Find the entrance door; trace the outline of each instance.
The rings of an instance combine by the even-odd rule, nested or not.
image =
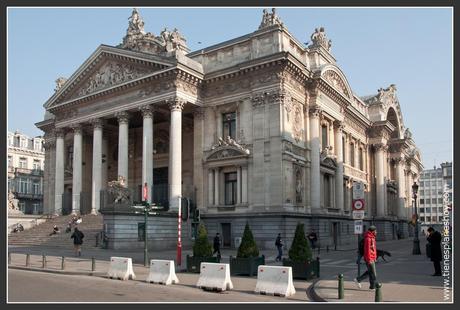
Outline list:
[[[223,223],[221,224],[222,232],[222,246],[225,247],[231,247],[231,224],[229,223]]]
[[[157,168],[153,169],[153,177],[152,202],[162,206],[169,206],[168,187],[168,167],[163,167],[161,168]]]

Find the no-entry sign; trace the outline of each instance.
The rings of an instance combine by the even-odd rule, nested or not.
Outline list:
[[[365,202],[364,199],[354,199],[353,202],[352,209],[355,210],[360,211],[364,210],[365,206]]]

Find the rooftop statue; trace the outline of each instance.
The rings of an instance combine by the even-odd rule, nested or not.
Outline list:
[[[321,28],[316,28],[314,33],[311,35],[311,39],[312,43],[309,47],[318,47],[322,46],[324,48],[328,51],[330,51],[332,45],[332,41],[327,39],[327,38],[324,27],[319,27]]]
[[[283,22],[282,24],[280,17],[276,15],[276,9],[274,8],[272,8],[272,13],[268,13],[268,12],[265,8],[263,11],[263,15],[261,23],[259,27],[259,29],[275,25],[278,25],[283,26]]]
[[[129,24],[127,32],[129,34],[140,33],[145,34],[144,26],[144,22],[140,16],[136,8],[134,8],[132,14],[128,19],[129,20]]]
[[[62,77],[58,77],[60,78],[56,79],[55,83],[56,83],[55,91],[57,91],[64,85],[67,80],[67,78]]]

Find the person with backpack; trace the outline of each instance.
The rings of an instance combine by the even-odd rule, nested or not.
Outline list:
[[[279,233],[277,237],[275,242],[275,246],[276,246],[278,251],[278,255],[275,260],[276,261],[281,261],[282,259],[282,254],[283,256],[282,250],[282,246],[283,246],[281,238],[281,234]]]
[[[73,240],[75,252],[76,256],[81,256],[81,246],[83,242],[84,235],[76,226],[70,238],[75,239]]]
[[[363,241],[363,256],[367,266],[367,270],[361,275],[354,279],[354,281],[359,288],[361,288],[361,281],[367,277],[369,277],[369,281],[370,285],[369,290],[375,290],[375,285],[377,284],[376,275],[376,271],[375,262],[377,258],[376,237],[376,227],[373,225],[371,225],[365,235]]]

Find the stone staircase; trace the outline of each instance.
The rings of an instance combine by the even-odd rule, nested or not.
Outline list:
[[[70,237],[72,233],[65,233],[65,230],[69,221],[70,221],[71,215],[59,216],[51,219],[30,229],[15,233],[10,233],[8,236],[8,246],[31,246],[54,247],[68,247],[72,245],[73,241]],[[96,234],[103,230],[103,219],[102,215],[89,215],[82,215],[82,222],[77,227],[85,234],[84,240],[85,247],[95,247],[96,243]],[[54,224],[58,226],[61,232],[59,234],[49,235],[52,232]]]

